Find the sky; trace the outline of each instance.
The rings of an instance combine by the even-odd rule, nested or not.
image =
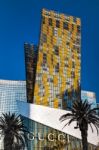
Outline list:
[[[99,85],[99,51],[99,0],[0,0],[0,79],[15,80],[25,80],[25,76],[24,47],[24,43],[27,42],[37,44],[39,43],[40,26],[41,18],[41,12],[42,8],[46,8],[50,10],[54,10],[58,12],[63,13],[70,15],[76,16],[81,18],[81,24],[82,22],[81,30],[82,28],[81,53],[81,87],[83,90],[92,91],[96,93],[97,102],[99,102],[99,91],[98,93]]]

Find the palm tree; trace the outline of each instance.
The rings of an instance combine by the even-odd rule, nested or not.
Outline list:
[[[26,134],[28,131],[24,125],[20,115],[15,115],[15,113],[12,113],[12,115],[9,111],[9,113],[2,114],[2,116],[0,118],[0,125],[1,135],[3,136],[4,142],[4,150],[11,150],[15,149],[20,150],[21,148],[21,150],[25,149],[25,147],[27,143],[27,138]]]
[[[75,128],[75,129],[79,128],[81,132],[82,140],[82,142],[83,150],[88,150],[88,145],[87,136],[88,126],[89,124],[92,130],[93,133],[93,129],[92,125],[95,126],[96,130],[97,130],[97,134],[98,134],[99,126],[99,117],[97,115],[96,109],[97,111],[99,108],[93,108],[92,110],[91,105],[93,104],[89,104],[87,100],[84,101],[84,102],[80,100],[78,100],[73,103],[73,107],[71,108],[71,112],[63,115],[60,117],[60,121],[62,122],[70,118],[70,119],[67,124],[65,124],[64,128],[66,125],[70,125],[73,121],[76,121],[77,122],[77,126],[73,128]]]

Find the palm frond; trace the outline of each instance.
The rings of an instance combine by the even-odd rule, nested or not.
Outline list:
[[[99,116],[97,116],[96,111],[99,110],[99,108],[95,108],[91,109],[92,104],[89,104],[87,100],[84,101],[84,102],[80,100],[80,101],[78,100],[76,101],[74,101],[73,106],[71,109],[71,113],[68,113],[61,116],[59,120],[62,122],[68,120],[66,119],[70,119],[68,123],[65,125],[69,124],[68,125],[74,121],[72,120],[76,121],[75,120],[78,122],[79,126],[80,129],[80,125],[81,127],[84,123],[85,122],[87,128],[88,124],[89,124],[92,130],[93,133],[93,127],[92,129],[91,122],[95,127],[97,131],[99,127]]]
[[[2,116],[0,118],[0,129],[1,129],[4,136],[4,141],[7,142],[8,145],[9,143],[11,148],[11,142],[12,140],[12,145],[13,145],[15,141],[14,140],[14,139],[18,140],[15,142],[20,142],[23,147],[24,148],[26,140],[26,135],[27,131],[29,133],[28,129],[25,127],[20,116],[21,115],[17,115],[14,113],[11,114],[10,112],[8,113],[2,114]],[[6,146],[6,142],[4,145]]]
[[[68,125],[69,125],[74,121],[76,121],[76,118],[72,118],[71,120],[70,118],[70,121],[64,125],[64,127],[62,129]]]
[[[70,119],[68,118],[75,116],[71,113],[68,113],[63,115],[58,119],[62,122],[65,120]]]

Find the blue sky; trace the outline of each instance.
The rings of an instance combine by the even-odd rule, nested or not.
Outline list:
[[[98,93],[99,85],[99,67],[98,69],[99,61],[99,0],[0,0],[0,79],[24,80],[25,80],[24,54],[24,42],[35,43],[33,44],[38,44],[39,40],[40,25],[41,13],[42,8],[45,8],[53,10],[71,15],[80,17],[82,22],[82,40],[81,53],[82,57],[81,72],[81,81],[82,89],[96,92],[97,100],[98,103],[99,101],[99,91]]]

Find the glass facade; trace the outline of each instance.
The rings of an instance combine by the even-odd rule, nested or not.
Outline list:
[[[80,51],[81,43],[81,24],[80,19],[75,17],[57,13],[53,11],[48,11],[44,9],[42,11],[41,31],[40,38],[40,42],[38,52],[38,56],[36,73],[36,77],[34,90],[33,103],[47,106],[57,108],[65,108],[65,110],[68,105],[72,105],[72,101],[76,99],[77,99],[78,94],[80,87],[80,74],[81,66],[80,68],[81,60],[81,55]],[[64,94],[65,98],[63,103],[62,98]]]
[[[83,150],[81,149],[82,147],[81,140],[78,139],[72,136],[70,136],[59,131],[52,128],[46,126],[42,124],[35,122],[31,120],[29,120],[29,122],[28,126],[29,130],[31,133],[29,137],[30,141],[29,139],[28,146],[28,150],[53,150],[51,149],[60,150]],[[27,118],[26,123],[28,120]]]
[[[11,113],[15,112],[18,113],[17,102],[17,100],[25,101],[26,103],[26,83],[25,81],[21,81],[5,80],[0,80],[0,115],[1,117],[2,113],[5,113],[10,111]]]
[[[81,98],[83,101],[86,100],[91,104],[92,104],[92,108],[93,108],[97,107],[96,100],[96,96],[94,92],[84,91],[82,89],[81,94]]]
[[[4,80],[0,80],[0,115],[1,117],[2,113],[6,113],[9,112],[14,113],[14,112],[18,114],[17,100],[26,101],[24,102],[28,101],[26,99],[26,82],[24,81],[20,81]],[[0,136],[0,150],[3,150],[3,141],[1,140],[3,140]]]
[[[37,46],[35,46],[31,44],[26,43],[24,44],[25,54],[25,60],[26,74],[26,80],[27,94],[27,101],[31,103],[33,102],[34,88],[36,73],[37,59],[38,49],[37,51]]]

